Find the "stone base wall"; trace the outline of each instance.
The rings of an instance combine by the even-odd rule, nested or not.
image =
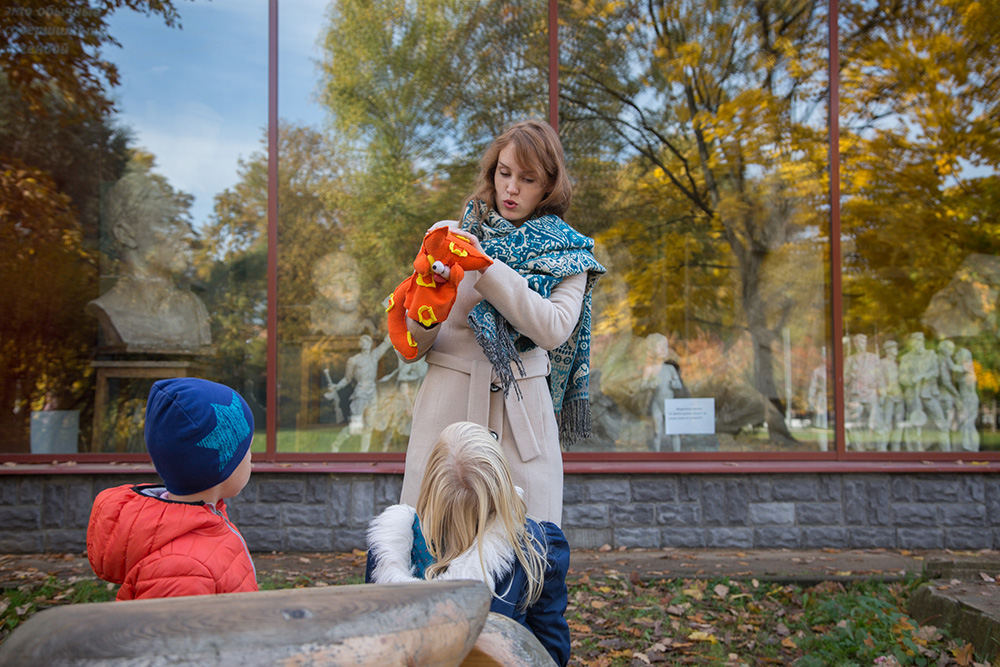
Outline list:
[[[1000,476],[987,474],[861,474],[649,475],[568,475],[565,482],[563,527],[573,548],[624,547],[664,548],[668,547],[757,549],[780,548],[1000,549]],[[229,502],[230,514],[253,551],[343,551],[365,548],[365,529],[371,517],[398,499],[402,476],[299,473],[256,473],[239,497]],[[86,547],[86,528],[92,500],[103,488],[129,483],[156,482],[155,476],[61,475],[0,475],[0,553],[83,552]]]

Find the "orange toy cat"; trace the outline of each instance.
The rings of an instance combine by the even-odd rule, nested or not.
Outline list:
[[[413,264],[415,272],[400,284],[389,297],[387,309],[388,331],[392,343],[397,351],[406,359],[416,358],[417,346],[407,329],[406,316],[428,328],[446,319],[456,299],[458,286],[466,270],[481,270],[493,264],[491,259],[477,249],[469,238],[442,226],[426,234],[419,252]]]

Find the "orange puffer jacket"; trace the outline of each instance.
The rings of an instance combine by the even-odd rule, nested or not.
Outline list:
[[[146,489],[164,489],[157,485],[126,485],[105,490],[98,494],[92,509],[87,534],[87,552],[91,567],[99,578],[121,585],[116,599],[125,600],[258,591],[253,562],[242,536],[229,520],[222,500],[214,509],[210,504],[177,502],[143,494]]]

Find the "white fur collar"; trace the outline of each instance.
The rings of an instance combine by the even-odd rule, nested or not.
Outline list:
[[[412,526],[415,514],[414,508],[404,504],[389,507],[371,521],[368,531],[368,545],[375,562],[371,577],[374,583],[391,583],[415,581],[410,560],[413,538]],[[511,571],[515,558],[513,547],[506,539],[499,525],[494,523],[484,537],[483,550],[483,561],[485,573],[480,562],[478,544],[474,544],[451,563],[447,571],[438,575],[438,579],[470,579],[484,581],[494,592],[494,585]]]

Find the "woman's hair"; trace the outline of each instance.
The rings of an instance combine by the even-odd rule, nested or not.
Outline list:
[[[484,536],[495,526],[512,546],[527,575],[528,587],[525,605],[533,604],[540,596],[546,566],[545,549],[526,528],[526,506],[516,489],[500,446],[486,428],[470,422],[457,422],[445,428],[429,457],[416,508],[425,540],[435,561],[425,572],[428,580],[447,570],[451,562],[474,546],[478,546],[480,563],[487,577],[483,551]]]
[[[525,120],[511,126],[493,141],[481,158],[480,169],[473,194],[466,203],[475,199],[485,201],[489,210],[496,209],[495,175],[500,153],[509,146],[513,146],[515,158],[522,169],[536,171],[545,184],[545,195],[533,213],[537,215],[552,214],[562,217],[570,206],[572,187],[566,172],[565,161],[561,142],[555,130],[548,124],[539,120]]]

